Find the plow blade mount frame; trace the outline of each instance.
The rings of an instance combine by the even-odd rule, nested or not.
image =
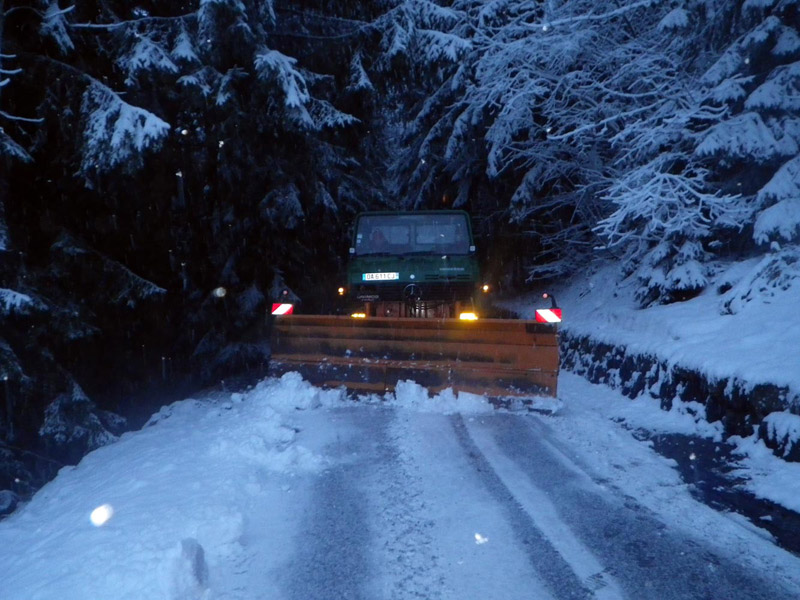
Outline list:
[[[314,384],[330,387],[344,386],[355,391],[381,393],[393,390],[398,381],[413,380],[434,393],[450,387],[455,390],[494,397],[544,395],[556,397],[559,366],[557,328],[553,325],[513,319],[490,319],[467,321],[457,319],[377,318],[359,319],[343,316],[292,315],[276,318],[272,324],[270,372],[276,375],[296,370]]]

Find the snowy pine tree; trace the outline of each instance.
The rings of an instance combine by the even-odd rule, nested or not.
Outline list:
[[[615,144],[625,143],[629,147],[616,165],[623,170],[612,177],[604,198],[615,208],[597,227],[608,248],[623,247],[630,271],[635,270],[641,284],[639,298],[642,304],[673,301],[701,291],[708,282],[707,260],[732,246],[739,248],[742,244],[732,241],[743,231],[751,230],[759,208],[753,195],[769,172],[798,151],[789,118],[775,114],[773,95],[778,89],[759,87],[757,71],[776,59],[765,51],[787,32],[779,17],[780,7],[772,14],[768,7],[747,3],[740,7],[717,2],[714,6],[686,5],[664,16],[658,28],[678,37],[663,45],[666,68],[669,60],[684,67],[672,85],[657,95],[657,102],[664,108],[639,115],[612,139]],[[735,42],[717,36],[721,28],[733,23],[742,28]],[[688,242],[694,251],[684,252]],[[774,86],[786,85],[782,80]]]

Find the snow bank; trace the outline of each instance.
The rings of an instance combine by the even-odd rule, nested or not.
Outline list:
[[[565,315],[562,330],[562,364],[594,381],[618,387],[631,398],[643,393],[660,398],[667,409],[675,399],[704,404],[708,420],[722,420],[729,434],[748,435],[770,412],[800,412],[800,319],[796,310],[800,303],[800,263],[796,248],[772,252],[763,257],[727,265],[716,265],[712,283],[699,296],[684,302],[638,309],[634,300],[635,282],[632,278],[620,283],[617,267],[611,264],[597,269],[589,276],[555,291]],[[534,297],[508,306],[528,318],[543,302]]]
[[[76,467],[66,467],[27,504],[0,524],[0,577],[3,600],[42,600],[70,598],[167,598],[171,600],[208,599],[209,587],[221,565],[230,563],[240,555],[251,503],[263,490],[263,477],[270,473],[286,476],[325,468],[326,460],[296,443],[297,432],[288,421],[291,412],[329,404],[342,396],[341,392],[318,390],[291,372],[279,380],[266,380],[247,393],[181,401],[158,410],[141,431],[124,434],[119,441],[89,453]]]
[[[796,395],[800,393],[800,318],[797,313],[800,302],[800,279],[790,256],[778,253],[720,268],[716,277],[703,293],[688,301],[638,310],[634,301],[635,282],[628,280],[620,284],[617,266],[607,266],[599,269],[586,279],[576,281],[555,293],[564,312],[563,331],[571,335],[586,335],[597,341],[625,347],[630,353],[653,355],[669,364],[691,368],[713,379],[737,378],[753,387],[759,384],[771,384],[788,388]],[[530,318],[543,303],[532,297],[511,307]]]

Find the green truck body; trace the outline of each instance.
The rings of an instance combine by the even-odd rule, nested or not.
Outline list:
[[[347,292],[352,302],[369,303],[401,302],[427,306],[459,303],[470,306],[481,280],[469,216],[466,212],[454,210],[407,212],[366,212],[358,215],[355,224],[347,274]]]

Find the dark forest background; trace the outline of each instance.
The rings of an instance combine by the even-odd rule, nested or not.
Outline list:
[[[307,312],[328,311],[347,252],[349,224],[358,210],[463,207],[473,217],[487,273],[498,286],[512,292],[540,279],[564,281],[597,257],[619,261],[624,276],[636,278],[641,306],[689,299],[710,284],[720,261],[771,252],[777,274],[797,267],[800,202],[800,0],[488,0],[376,0],[369,2],[250,0],[116,1],[0,0],[0,487],[8,505],[30,493],[62,466],[112,439],[159,401],[267,363],[264,335],[266,306],[286,288]]]

